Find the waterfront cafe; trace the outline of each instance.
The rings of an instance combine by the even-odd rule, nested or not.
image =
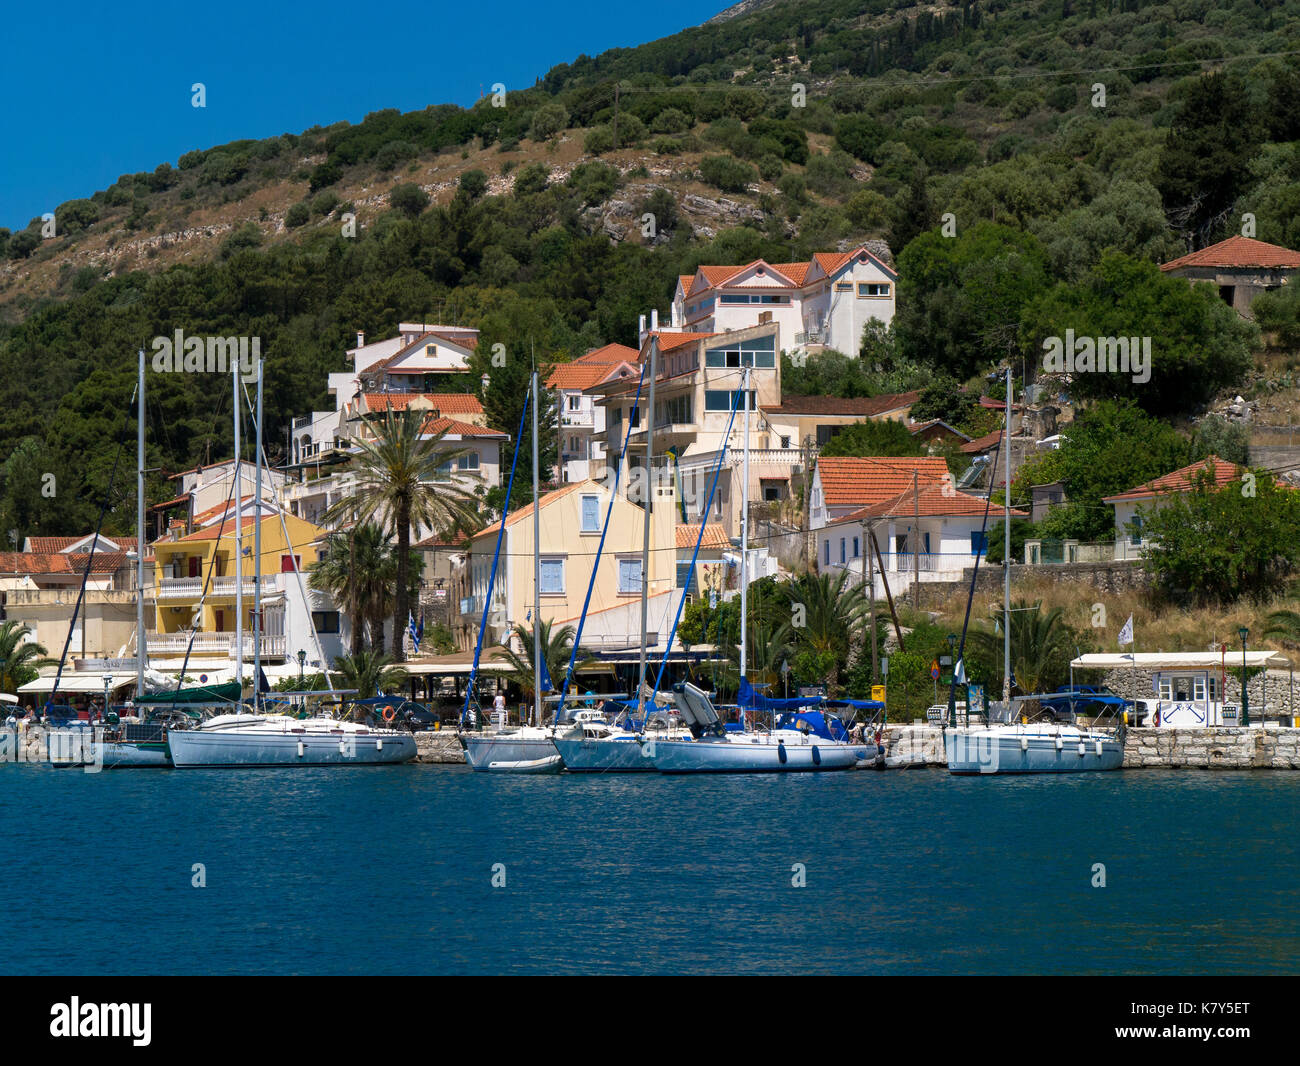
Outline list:
[[[1228,671],[1246,666],[1248,673],[1246,694],[1249,698],[1249,725],[1260,725],[1266,716],[1279,717],[1279,709],[1267,706],[1265,681],[1269,671],[1287,670],[1290,686],[1286,721],[1295,713],[1292,661],[1280,653],[1268,650],[1228,651],[1083,654],[1072,660],[1070,669],[1111,671],[1116,693],[1134,700],[1132,724],[1145,727],[1190,728],[1239,725],[1241,717],[1241,703],[1226,701]],[[1132,677],[1132,684],[1125,686],[1125,675]]]

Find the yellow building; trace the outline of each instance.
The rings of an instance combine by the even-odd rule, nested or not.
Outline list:
[[[582,612],[610,497],[606,487],[590,479],[565,485],[540,499],[540,617],[557,625],[576,624]],[[581,642],[588,649],[639,647],[644,510],[620,490],[611,518]],[[534,601],[533,510],[531,503],[507,516],[489,623],[489,641],[500,642],[515,623],[531,627],[530,615]],[[647,624],[652,643],[661,646],[672,624],[677,555],[677,507],[671,482],[656,487],[652,515]],[[468,563],[470,596],[461,604],[463,614],[476,616],[484,604],[500,523],[495,523],[472,536]]]
[[[183,657],[189,647],[191,656],[230,658],[235,654],[237,576],[242,583],[244,654],[247,659],[253,655],[252,632],[256,586],[255,517],[245,514],[241,519],[242,561],[233,518],[215,521],[187,535],[178,527],[153,544],[156,599],[155,624],[147,639],[150,657]],[[302,645],[316,661],[310,626],[337,634],[338,616],[332,605],[319,602],[321,597],[307,589],[307,571],[318,559],[317,545],[325,531],[294,515],[265,514],[261,517],[262,625],[262,656],[273,659],[293,656]],[[190,643],[193,628],[200,630]]]

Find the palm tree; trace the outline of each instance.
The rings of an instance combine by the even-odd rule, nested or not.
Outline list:
[[[537,624],[542,657],[554,685],[558,687],[563,684],[572,650],[575,627],[567,624],[556,630],[550,621],[540,620]],[[516,623],[510,631],[523,648],[522,652],[515,652],[508,644],[493,658],[508,664],[507,677],[521,688],[531,700],[536,690],[533,654],[534,629]],[[574,670],[587,662],[590,658],[579,648]]]
[[[394,528],[397,536],[394,621],[394,662],[404,661],[403,636],[410,611],[411,532],[413,524],[446,533],[481,523],[474,496],[452,484],[441,465],[459,452],[440,448],[447,430],[424,436],[425,412],[409,410],[398,412],[389,407],[381,420],[372,421],[373,439],[357,438],[353,468],[355,475],[352,495],[336,502],[324,513],[327,521],[350,517],[361,523],[380,516]]]
[[[357,690],[357,698],[366,699],[375,696],[381,689],[391,691],[400,687],[408,677],[406,669],[394,664],[390,657],[372,652],[363,651],[357,654],[335,658],[334,668],[342,677],[345,687]]]
[[[1269,613],[1265,620],[1266,627],[1262,635],[1264,639],[1278,638],[1285,643],[1293,645],[1300,643],[1300,612],[1288,609],[1283,609]]]
[[[833,689],[837,685],[839,666],[860,636],[868,608],[865,585],[850,582],[847,569],[835,575],[807,573],[791,580],[783,589],[791,615],[790,629],[793,648],[825,670],[828,686]]]
[[[1019,599],[1011,605],[1010,626],[1011,665],[1014,687],[1022,694],[1052,690],[1067,679],[1075,641],[1074,635],[1065,622],[1062,607],[1043,612],[1041,600],[1031,604]],[[973,629],[969,636],[975,652],[995,664],[994,675],[1000,685],[1003,672],[1003,607],[999,603],[990,610],[993,627]]]
[[[397,570],[396,551],[380,526],[372,522],[362,522],[343,532],[332,534],[320,559],[312,570],[309,579],[309,587],[330,593],[337,602],[346,604],[349,617],[352,621],[351,650],[354,656],[363,649],[363,637],[368,629],[371,648],[381,654],[385,651],[384,623],[393,609]],[[412,551],[408,579],[412,597],[417,595],[421,562],[418,552]]]
[[[55,664],[56,660],[50,659],[46,648],[40,644],[26,639],[34,630],[25,623],[18,620],[7,620],[0,624],[0,691],[16,694],[17,686],[38,676],[39,668]]]

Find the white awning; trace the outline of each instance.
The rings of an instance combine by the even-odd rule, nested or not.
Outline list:
[[[1070,662],[1074,669],[1106,669],[1139,668],[1148,670],[1217,669],[1223,666],[1241,668],[1244,656],[1240,650],[1234,652],[1230,646],[1226,653],[1206,651],[1192,652],[1096,653],[1081,655]],[[1291,666],[1290,659],[1278,652],[1267,650],[1245,652],[1245,665],[1249,668],[1287,668]]]
[[[58,692],[104,694],[104,677],[109,675],[64,670],[64,674],[58,684]],[[51,693],[55,686],[55,675],[49,675],[23,684],[17,689],[21,693]],[[136,672],[111,672],[111,688],[115,689],[126,684],[134,685],[137,677]]]

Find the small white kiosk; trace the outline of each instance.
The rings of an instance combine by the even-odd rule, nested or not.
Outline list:
[[[1134,699],[1134,725],[1145,727],[1190,728],[1240,725],[1240,703],[1224,703],[1225,678],[1228,670],[1241,670],[1244,654],[1228,652],[1104,653],[1080,655],[1071,662],[1072,669],[1094,669],[1133,672],[1134,682],[1130,688],[1121,679],[1115,687],[1117,695]],[[1283,654],[1267,650],[1245,651],[1244,664],[1248,670],[1290,669],[1292,664]],[[1260,696],[1250,699],[1250,726],[1261,725],[1267,707],[1262,680],[1256,684]],[[1140,692],[1137,671],[1151,672],[1151,683],[1146,692]]]

